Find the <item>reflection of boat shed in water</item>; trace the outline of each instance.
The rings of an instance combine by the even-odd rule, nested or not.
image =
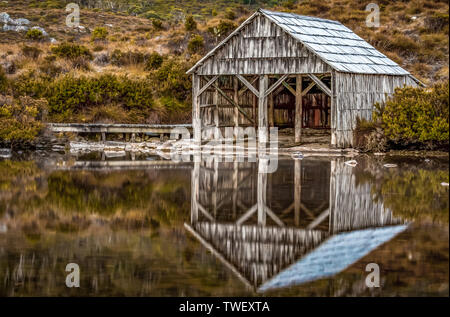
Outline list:
[[[274,175],[258,173],[256,164],[246,163],[219,163],[196,163],[192,176],[192,198],[191,223],[184,225],[195,237],[227,266],[249,287],[263,291],[268,289],[289,286],[331,276],[340,272],[395,236],[406,228],[402,221],[393,217],[391,211],[384,208],[383,203],[373,199],[370,183],[357,184],[352,168],[344,164],[342,159],[321,162],[319,167],[315,161],[280,161],[278,170]],[[293,177],[292,168],[301,176]],[[317,197],[310,197],[318,192]],[[279,203],[285,201],[285,206]]]
[[[353,132],[358,118],[371,119],[374,103],[384,101],[387,96],[394,93],[395,88],[405,86],[417,86],[418,81],[409,73],[339,22],[287,13],[275,12],[260,9],[255,13],[195,65],[188,73],[193,75],[193,126],[195,139],[200,141],[202,128],[221,129],[223,134],[223,127],[248,126],[259,127],[260,142],[266,142],[268,126],[290,127],[295,129],[295,142],[301,142],[302,128],[323,129],[331,129],[331,144],[341,148],[353,145]]]

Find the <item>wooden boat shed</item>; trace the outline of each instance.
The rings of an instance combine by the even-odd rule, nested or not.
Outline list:
[[[194,137],[196,141],[205,140],[206,135],[216,135],[204,131],[221,129],[222,134],[225,127],[252,126],[258,129],[259,142],[267,142],[269,126],[294,128],[295,142],[302,142],[302,128],[331,129],[331,146],[343,148],[353,146],[353,132],[358,118],[371,119],[374,103],[383,102],[398,86],[416,86],[421,83],[409,73],[339,22],[325,19],[259,9],[187,72],[193,76],[193,121]]]

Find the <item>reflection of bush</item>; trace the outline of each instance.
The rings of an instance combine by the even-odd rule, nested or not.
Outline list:
[[[409,170],[404,172],[397,172],[385,173],[377,183],[376,190],[382,198],[385,206],[393,211],[394,216],[402,218],[406,220],[430,220],[448,223],[449,215],[449,194],[448,187],[441,186],[441,182],[448,182],[449,178],[448,171],[438,170],[428,170],[420,169],[416,171]]]
[[[190,204],[188,188],[189,181],[176,174],[168,180],[150,177],[145,171],[109,172],[70,172],[60,171],[47,175],[32,162],[22,162],[0,161],[0,216],[7,212],[13,216],[11,225],[20,229],[30,240],[38,240],[46,232],[74,233],[88,230],[93,225],[100,225],[115,230],[156,229],[183,223],[187,218]]]

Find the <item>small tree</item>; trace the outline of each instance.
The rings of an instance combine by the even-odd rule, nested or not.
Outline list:
[[[203,50],[205,43],[203,37],[200,35],[194,35],[190,40],[188,44],[188,51],[191,53],[201,52]]]
[[[107,37],[109,33],[107,29],[104,27],[95,27],[92,33],[92,38],[91,36],[92,41],[99,40],[106,40]]]
[[[145,69],[148,70],[155,70],[160,68],[164,60],[162,55],[158,54],[160,53],[154,52],[149,56]]]
[[[44,37],[44,35],[42,31],[38,29],[29,29],[26,34],[26,38],[31,40],[38,41],[42,40]]]
[[[197,24],[192,15],[191,15],[187,17],[185,21],[185,28],[187,32],[193,31],[197,29]]]

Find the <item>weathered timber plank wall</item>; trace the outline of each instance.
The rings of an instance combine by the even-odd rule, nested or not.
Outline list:
[[[252,22],[245,26],[245,27],[199,67],[196,72],[199,75],[226,75],[239,74],[243,75],[252,74],[258,75],[265,74],[289,74],[312,73],[326,73],[331,71],[331,68],[319,58],[313,54],[304,46],[289,35],[284,32],[281,28],[263,16],[256,16]]]
[[[353,146],[353,131],[356,126],[357,118],[363,118],[368,120],[372,119],[373,105],[378,102],[385,102],[386,98],[392,95],[397,87],[410,86],[418,86],[410,77],[406,76],[374,75],[354,74],[334,72],[334,82],[335,86],[333,90],[334,98],[334,109],[332,109],[332,118],[331,122],[332,134],[332,144],[342,148]]]

